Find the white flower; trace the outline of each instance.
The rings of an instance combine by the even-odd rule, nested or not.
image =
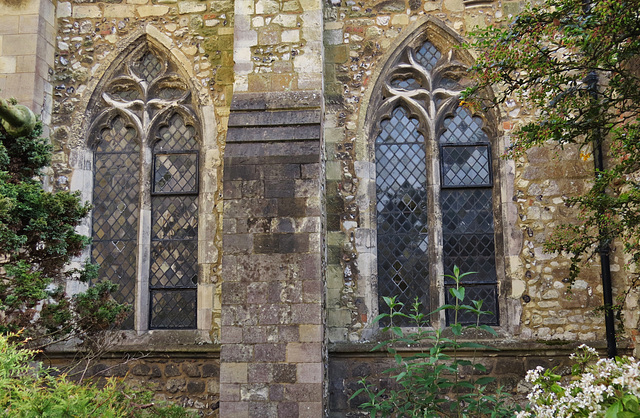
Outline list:
[[[528,395],[532,413],[521,413],[516,417],[527,418],[535,417],[540,418],[600,417],[604,416],[608,407],[619,399],[620,393],[632,394],[640,398],[640,363],[634,359],[626,357],[622,359],[600,359],[595,364],[587,365],[588,361],[598,357],[596,350],[585,345],[581,345],[578,349],[583,351],[572,356],[576,361],[585,365],[585,372],[566,386],[560,382],[553,382],[544,376],[544,370],[541,366],[527,372],[526,380],[535,384]],[[550,384],[554,384],[558,390],[544,390]]]

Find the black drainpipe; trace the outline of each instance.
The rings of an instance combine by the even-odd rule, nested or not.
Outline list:
[[[601,274],[603,289],[603,298],[605,318],[607,349],[607,354],[608,358],[614,358],[617,354],[615,331],[611,274],[609,253],[610,251],[610,243],[606,240],[600,240],[598,251],[600,252]],[[599,176],[604,169],[603,153],[601,136],[599,127],[596,127],[592,135],[594,151],[594,155],[595,177]],[[597,102],[598,98],[598,76],[595,71],[591,71],[585,80],[592,100]],[[603,233],[602,228],[599,233]]]

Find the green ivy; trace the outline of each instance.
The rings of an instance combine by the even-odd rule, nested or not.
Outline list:
[[[565,200],[566,207],[573,208],[575,216],[572,222],[557,227],[545,246],[547,251],[565,253],[572,260],[567,282],[574,283],[583,265],[601,251],[608,251],[614,242],[618,242],[630,261],[630,271],[639,271],[640,254],[640,155],[640,0],[546,0],[541,2],[529,2],[526,8],[507,25],[493,26],[475,33],[475,40],[467,46],[478,53],[478,60],[471,72],[478,85],[464,92],[465,103],[476,108],[500,107],[507,102],[519,104],[523,112],[536,115],[529,121],[521,122],[510,135],[511,146],[505,156],[512,158],[522,157],[529,148],[537,146],[556,146],[560,154],[568,144],[577,145],[583,160],[599,159],[596,150],[603,148],[605,167],[596,170],[594,181],[586,192]],[[637,273],[633,275],[632,289],[638,282]]]

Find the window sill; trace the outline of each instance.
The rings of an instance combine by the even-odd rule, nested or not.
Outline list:
[[[199,353],[217,353],[220,349],[220,345],[213,342],[208,332],[204,330],[150,330],[146,331],[113,331],[112,347],[108,347],[105,351],[114,354],[126,352],[165,353],[178,356],[181,352],[192,354]],[[46,354],[60,354],[75,353],[79,351],[77,346],[78,340],[52,345],[46,349]]]

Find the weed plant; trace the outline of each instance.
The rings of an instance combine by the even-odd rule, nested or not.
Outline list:
[[[480,323],[480,316],[491,313],[482,310],[482,301],[465,302],[465,290],[461,280],[470,273],[460,273],[459,268],[455,267],[452,276],[447,276],[455,281],[455,287],[449,289],[453,303],[444,305],[427,315],[421,312],[421,305],[416,300],[407,314],[402,311],[403,304],[394,297],[384,297],[390,312],[378,315],[374,321],[379,322],[383,320],[389,324],[381,330],[392,338],[379,343],[372,351],[384,348],[393,356],[396,365],[385,371],[394,382],[391,388],[377,388],[365,378],[361,380],[362,387],[351,396],[351,400],[363,393],[369,399],[359,406],[373,417],[473,417],[513,417],[517,408],[510,396],[499,388],[489,392],[488,387],[496,379],[480,375],[487,372],[485,366],[477,360],[479,350],[493,349],[479,342],[479,335],[484,332],[495,336],[496,332],[492,327]],[[445,309],[451,312],[452,324],[443,328],[432,327],[438,321],[429,321]],[[464,314],[473,314],[476,319],[475,323],[466,325],[459,322],[458,318]],[[404,328],[393,325],[401,318],[407,319],[416,327]],[[416,348],[411,351],[401,352],[400,347]],[[474,335],[470,341],[463,335]],[[461,352],[467,353],[467,358],[461,358]]]

